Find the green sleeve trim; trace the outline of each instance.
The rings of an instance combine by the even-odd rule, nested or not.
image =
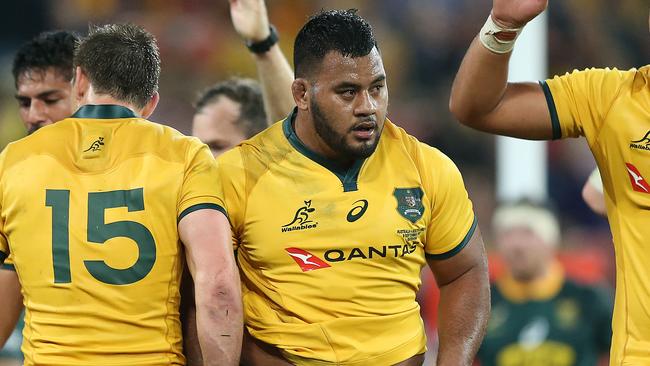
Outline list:
[[[460,252],[469,242],[473,235],[477,226],[477,218],[475,214],[473,222],[468,232],[462,241],[457,246],[450,250],[444,253],[438,254],[432,254],[426,253],[426,258],[436,260],[442,260],[450,258],[454,256]]]
[[[15,266],[13,264],[3,263],[0,267],[1,270],[8,270],[16,272],[15,271]]]
[[[8,254],[7,254],[2,251],[0,251],[0,263],[3,263],[6,258],[7,258]]]
[[[562,136],[561,129],[558,116],[556,106],[552,94],[548,85],[545,81],[539,81],[539,83],[542,88],[544,93],[551,118],[552,130],[552,139],[555,140],[560,139]]]
[[[189,207],[182,211],[177,220],[177,222],[180,222],[184,217],[193,212],[198,210],[207,209],[211,209],[216,210],[222,212],[228,219],[228,215],[226,210],[221,206],[217,204],[211,203],[203,203],[199,204],[196,204]]]

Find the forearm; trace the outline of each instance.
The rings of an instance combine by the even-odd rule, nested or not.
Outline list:
[[[440,287],[439,316],[439,348],[437,364],[448,366],[472,365],[476,353],[484,337],[490,310],[490,293],[486,270],[477,265],[454,281]]]
[[[257,66],[259,80],[262,88],[264,105],[267,116],[267,120],[270,124],[286,117],[291,111],[295,105],[291,91],[291,85],[294,79],[292,69],[278,44],[274,44],[268,52],[253,55]]]
[[[196,279],[196,321],[198,336],[205,366],[215,365],[226,366],[231,365],[235,366],[239,364],[241,348],[243,325],[243,317],[239,281],[235,284],[231,282],[210,284],[210,279],[201,279],[200,277]]]
[[[463,60],[452,86],[450,101],[450,111],[462,122],[468,124],[481,119],[494,110],[503,98],[507,88],[508,66],[511,53],[501,54],[494,53],[485,48],[477,36],[472,42]]]
[[[0,318],[0,350],[12,333],[19,319],[23,306],[23,301],[17,274],[13,271],[0,269],[0,309],[3,309]]]

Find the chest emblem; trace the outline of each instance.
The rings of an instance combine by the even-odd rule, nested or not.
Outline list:
[[[413,223],[417,222],[422,216],[425,209],[422,203],[422,197],[423,193],[421,187],[415,187],[413,188],[395,188],[393,195],[394,195],[397,200],[397,211],[402,216]]]
[[[316,209],[312,207],[312,200],[307,200],[303,202],[305,205],[299,208],[295,213],[293,218],[290,222],[286,224],[281,227],[281,232],[288,232],[309,229],[316,228],[318,223],[312,220],[310,216]]]

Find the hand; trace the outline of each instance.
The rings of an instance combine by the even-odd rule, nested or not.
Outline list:
[[[247,41],[256,42],[262,41],[268,37],[270,33],[268,15],[264,0],[229,0],[230,6],[231,18],[235,29],[239,35]]]
[[[547,6],[549,0],[493,0],[492,19],[499,25],[506,28],[518,28],[523,26],[542,12]]]

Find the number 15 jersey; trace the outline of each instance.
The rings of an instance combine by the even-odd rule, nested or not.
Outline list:
[[[26,365],[184,365],[178,311],[180,274],[182,270],[182,253],[177,230],[177,221],[187,212],[216,203],[216,167],[207,147],[195,139],[186,137],[170,128],[141,119],[124,107],[112,105],[83,106],[75,115],[9,145],[0,156],[0,256],[11,254],[22,288],[26,310],[23,347]]]

